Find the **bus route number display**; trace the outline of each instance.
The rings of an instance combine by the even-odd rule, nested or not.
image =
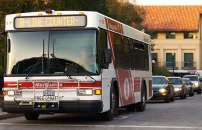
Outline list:
[[[62,16],[49,16],[31,17],[16,17],[14,21],[14,27],[17,29],[34,28],[54,27],[82,27],[86,26],[87,22],[86,16],[82,15],[83,16],[64,16],[60,15]]]

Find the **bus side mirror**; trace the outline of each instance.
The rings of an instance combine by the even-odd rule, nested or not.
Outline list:
[[[111,63],[111,49],[104,49],[104,63],[108,64]]]

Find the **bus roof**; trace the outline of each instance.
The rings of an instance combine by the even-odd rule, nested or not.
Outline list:
[[[14,30],[25,31],[37,29],[38,30],[44,28],[42,29],[55,28],[102,28],[116,33],[122,35],[138,40],[142,42],[150,44],[150,36],[141,31],[138,30],[120,22],[104,15],[94,11],[56,11],[52,10],[51,13],[46,13],[46,11],[36,12],[19,13],[6,15],[5,30],[6,31],[12,31]]]

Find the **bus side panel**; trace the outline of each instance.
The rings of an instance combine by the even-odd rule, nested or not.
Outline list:
[[[115,79],[115,75],[114,70],[110,69],[112,70],[108,69],[103,69],[102,78],[102,95],[103,107],[103,111],[108,111],[110,108],[110,91],[111,85],[110,80],[111,82],[114,76]]]

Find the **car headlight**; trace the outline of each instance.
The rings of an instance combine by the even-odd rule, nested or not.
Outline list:
[[[197,85],[198,87],[198,83],[194,83],[196,87]]]
[[[182,88],[174,88],[174,91],[178,91],[182,90]]]
[[[166,92],[166,89],[162,88],[158,90],[160,91],[159,92],[163,93]]]

